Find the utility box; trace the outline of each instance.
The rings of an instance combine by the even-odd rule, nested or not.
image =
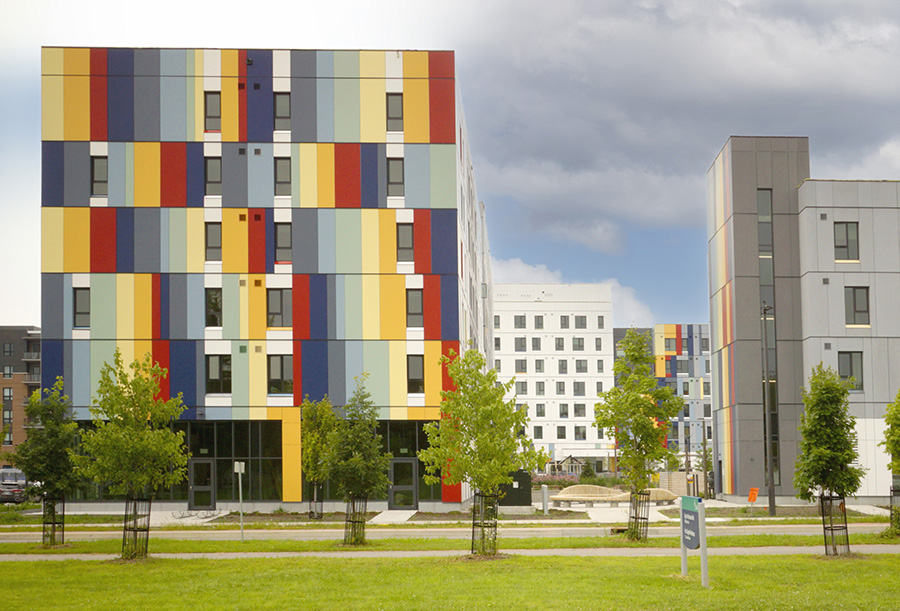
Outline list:
[[[529,471],[520,470],[511,474],[513,478],[513,483],[506,485],[500,487],[501,496],[498,505],[507,507],[514,506],[532,506],[532,494],[531,489],[532,479]]]

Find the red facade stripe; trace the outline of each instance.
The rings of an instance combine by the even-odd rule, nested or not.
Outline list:
[[[248,227],[248,243],[249,269],[250,273],[255,273],[262,274],[266,273],[266,214],[264,209],[255,208],[251,208],[247,211],[249,220]]]
[[[334,147],[335,187],[335,206],[339,208],[359,208],[361,204],[360,181],[361,183],[360,148],[358,143],[336,143]]]
[[[682,346],[682,329],[681,325],[676,325],[676,353],[680,355],[686,354],[686,351],[683,351]]]
[[[293,277],[292,294],[293,340],[305,340],[310,339],[310,297],[309,276],[305,274],[295,274]],[[299,343],[295,341],[295,350]],[[295,385],[298,379],[295,378]]]
[[[90,49],[90,132],[92,141],[107,141],[107,53],[106,49]]]
[[[428,59],[429,61],[429,78],[439,78],[452,79],[455,77],[454,58],[454,51],[430,51]]]
[[[441,341],[441,355],[451,358],[451,350],[458,355],[459,351],[459,341]],[[455,390],[455,386],[451,377],[450,377],[446,366],[442,365],[442,390],[446,391]]]
[[[153,340],[152,345],[152,360],[168,371],[170,369],[169,348],[169,342],[166,340]],[[170,383],[171,371],[167,376],[160,381],[160,390],[158,398],[164,400],[170,399]],[[155,274],[154,278],[159,278]]]
[[[441,280],[439,275],[424,275],[423,301],[424,317],[424,340],[441,340]]]
[[[161,142],[160,147],[160,153],[161,207],[186,207],[186,144],[182,142]]]
[[[414,212],[414,245],[415,274],[431,274],[431,228],[430,217],[431,213],[430,209],[416,209]]]
[[[116,208],[97,207],[90,209],[90,268],[92,273],[116,273]]]
[[[451,79],[440,79],[430,78],[429,83],[430,130],[431,143],[455,143],[456,130],[455,107],[455,81]]]

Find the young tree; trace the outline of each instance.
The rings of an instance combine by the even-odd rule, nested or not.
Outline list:
[[[311,401],[306,397],[301,406],[301,458],[303,472],[306,480],[312,484],[313,493],[310,505],[310,518],[321,518],[318,502],[322,485],[328,478],[328,471],[327,456],[329,448],[329,436],[335,428],[338,421],[330,401],[327,396],[320,401]]]
[[[365,516],[367,501],[370,496],[384,494],[389,484],[388,469],[392,455],[383,451],[382,437],[376,433],[377,411],[365,384],[368,374],[364,373],[356,378],[356,388],[349,402],[344,408],[344,415],[328,436],[328,453],[326,459],[326,471],[331,482],[337,486],[338,493],[342,495],[346,505],[344,544],[360,545],[365,543]]]
[[[683,408],[683,400],[675,395],[672,389],[666,386],[660,387],[653,373],[654,355],[649,351],[649,336],[630,329],[618,345],[625,355],[615,361],[616,386],[599,395],[601,402],[595,405],[595,425],[616,439],[618,451],[618,471],[632,491],[629,526],[626,536],[632,539],[642,539],[647,536],[638,519],[637,493],[644,491],[648,486],[656,465],[669,463],[675,453],[668,449],[666,438],[669,420]]]
[[[535,470],[543,466],[549,458],[544,452],[535,450],[531,440],[522,434],[528,423],[527,409],[517,409],[515,399],[503,400],[515,380],[499,386],[495,370],[486,368],[484,356],[476,350],[470,349],[458,357],[452,350],[449,356],[442,356],[441,362],[453,380],[453,390],[442,391],[442,417],[440,421],[426,424],[424,430],[428,438],[429,448],[419,451],[418,456],[426,466],[425,482],[431,484],[443,482],[449,485],[466,482],[482,497],[475,502],[487,499],[483,515],[496,517],[496,507],[500,486],[512,482],[512,473],[520,469]],[[473,529],[472,553],[493,554],[497,552],[496,529],[482,527],[478,533]]]
[[[13,465],[22,470],[29,483],[27,493],[41,495],[44,508],[44,514],[47,518],[44,544],[52,546],[64,543],[64,514],[58,515],[57,502],[61,501],[77,487],[78,480],[71,457],[71,452],[77,445],[77,426],[71,419],[69,398],[63,394],[63,379],[59,376],[51,389],[44,389],[44,399],[38,389],[31,395],[25,408],[25,415],[34,426],[29,431],[28,436],[9,457]],[[62,524],[63,528],[57,541],[57,523]],[[63,522],[57,522],[58,516]]]
[[[125,522],[126,536],[130,514],[128,506],[137,502],[146,503],[146,520],[149,520],[150,504],[157,489],[169,487],[185,479],[188,456],[182,433],[171,430],[171,425],[184,410],[181,395],[163,401],[159,396],[160,382],[167,374],[167,370],[154,363],[149,352],[142,361],[135,360],[129,367],[131,374],[124,367],[120,351],[116,349],[113,364],[105,363],[102,368],[98,391],[91,410],[94,428],[82,434],[83,455],[74,455],[77,471],[98,483],[108,484],[112,494],[124,494],[127,498]],[[123,535],[123,558],[146,557],[146,537],[139,541]]]
[[[890,457],[890,461],[888,465],[889,470],[894,474],[900,474],[900,392],[899,390],[894,402],[887,405],[884,417],[886,426],[884,440],[878,444],[883,447]],[[891,528],[900,529],[900,510],[893,507],[891,515]]]

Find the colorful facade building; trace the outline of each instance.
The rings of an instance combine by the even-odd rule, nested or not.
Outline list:
[[[0,402],[0,413],[2,417],[0,423],[0,452],[11,452],[27,437],[28,425],[24,409],[30,396],[41,385],[41,336],[40,329],[30,326],[0,326]],[[7,465],[0,453],[0,466]]]
[[[102,364],[119,348],[126,362],[148,353],[170,371],[162,393],[182,393],[187,408],[181,420],[192,455],[190,483],[170,493],[196,507],[236,499],[233,460],[249,461],[244,498],[290,502],[303,500],[299,403],[328,396],[339,407],[352,394],[355,376],[368,372],[367,386],[379,408],[382,432],[395,457],[391,472],[403,506],[461,501],[461,489],[424,486],[415,453],[422,444],[421,423],[439,418],[440,391],[448,386],[438,359],[468,343],[490,354],[490,268],[483,207],[477,196],[451,51],[343,51],[204,49],[44,48],[42,74],[43,193],[42,198],[43,386],[62,374],[78,419],[86,421]]]

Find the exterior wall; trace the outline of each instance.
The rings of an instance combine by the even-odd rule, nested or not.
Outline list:
[[[470,340],[483,349],[490,312],[489,253],[482,206],[477,199],[451,52],[43,48],[43,258],[44,386],[62,374],[77,417],[85,420],[102,364],[119,348],[127,362],[148,352],[171,372],[163,393],[183,392],[188,422],[281,422],[281,500],[301,500],[299,403],[307,396],[343,404],[353,391],[355,377],[364,372],[383,421],[433,420],[439,417],[440,391],[447,386],[438,359]],[[206,356],[231,357],[232,392],[206,393]],[[269,394],[267,356],[292,356],[292,390]],[[268,327],[267,290],[288,289],[291,293],[291,326]],[[109,158],[108,196],[91,196],[91,157]],[[90,329],[73,326],[73,288],[90,288]],[[206,195],[204,164],[209,157],[222,159],[222,195]],[[222,261],[206,260],[205,223],[222,223]],[[205,288],[222,288],[222,326],[207,327]],[[275,224],[292,226],[291,262],[274,260]],[[406,289],[423,290],[424,324],[407,327]],[[386,131],[386,94],[402,93],[403,130]],[[413,224],[414,261],[397,261],[397,224]],[[407,355],[424,356],[424,392],[408,393]],[[403,194],[388,195],[386,159],[404,159]],[[221,129],[205,129],[205,92],[221,93]],[[273,130],[275,94],[290,93],[290,130]],[[275,158],[290,159],[290,194],[275,195]]]
[[[40,362],[40,330],[34,327],[12,326],[0,327],[0,429],[6,427],[9,437],[0,434],[0,452],[11,452],[27,438],[27,425],[24,408],[31,394],[39,388],[41,380]],[[0,460],[0,465],[8,464]]]
[[[554,284],[496,284],[494,288],[494,315],[495,367],[501,380],[514,379],[527,387],[521,392],[512,391],[518,403],[527,405],[530,421],[528,432],[537,447],[545,448],[555,462],[571,456],[582,460],[599,461],[598,469],[611,469],[610,459],[614,456],[614,440],[605,439],[594,425],[594,408],[598,391],[609,389],[613,383],[613,338],[611,294],[609,285],[589,284],[576,285]],[[585,440],[575,440],[575,427],[584,427]],[[516,360],[525,360],[525,373],[516,373]],[[585,316],[586,328],[576,328],[576,317]],[[515,316],[524,316],[525,328],[516,328]],[[583,339],[583,350],[574,350],[574,338]],[[584,384],[584,394],[575,395],[575,382]],[[586,361],[586,372],[577,372],[577,361]],[[543,328],[536,328],[535,316],[543,316]],[[516,339],[525,342],[525,351],[516,350]],[[576,417],[576,404],[584,407],[584,415]],[[561,317],[568,317],[568,328],[561,328]],[[563,339],[563,350],[556,350],[556,339]],[[543,361],[543,372],[536,372],[536,361]],[[565,428],[565,440],[558,436],[558,427]],[[544,405],[544,416],[537,415],[538,405]],[[566,373],[560,373],[560,362],[566,362]],[[567,406],[567,415],[561,416],[560,405]],[[564,392],[557,393],[557,383],[564,384]],[[534,339],[540,340],[540,348],[535,350]],[[543,394],[539,393],[538,384],[544,384]]]

